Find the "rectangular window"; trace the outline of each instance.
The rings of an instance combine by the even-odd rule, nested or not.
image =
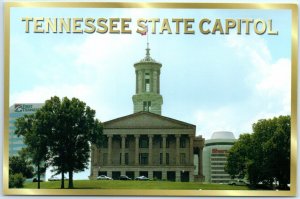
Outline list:
[[[139,144],[140,146],[140,148],[148,148],[149,146],[148,138],[144,137],[143,136],[140,140]]]
[[[122,153],[120,153],[119,160],[119,164],[121,164],[122,160]]]
[[[169,153],[166,153],[166,164],[169,165]]]
[[[162,160],[162,153],[160,153],[160,163],[161,165],[163,161]]]
[[[107,165],[108,161],[108,154],[107,153],[103,153],[103,165]]]
[[[186,162],[186,157],[185,153],[180,153],[180,164],[185,164]]]
[[[125,142],[125,148],[129,148],[129,139],[126,139]]]
[[[108,148],[108,141],[106,137],[103,142],[103,148]]]
[[[166,148],[170,148],[170,140],[168,139],[166,139]]]
[[[129,154],[127,153],[125,153],[125,164],[128,165],[129,163]]]
[[[145,90],[146,92],[150,92],[150,77],[149,73],[145,73]]]
[[[144,101],[143,104],[143,110],[146,111],[151,111],[151,101]]]
[[[140,164],[143,165],[147,165],[148,163],[148,153],[140,153]]]
[[[145,82],[145,90],[146,92],[150,92],[150,79],[146,79]]]
[[[185,137],[181,137],[180,140],[180,148],[186,148],[186,138]]]

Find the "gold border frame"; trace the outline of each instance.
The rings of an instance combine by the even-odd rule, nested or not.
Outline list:
[[[296,196],[297,157],[297,90],[298,58],[298,7],[296,4],[252,3],[143,3],[121,2],[4,2],[4,89],[4,141],[3,164],[3,193],[6,195],[92,195],[115,196],[188,196]],[[292,26],[291,45],[292,49],[291,58],[292,62],[291,87],[291,174],[290,191],[272,191],[218,190],[114,190],[74,189],[70,190],[66,189],[39,189],[8,189],[8,174],[9,130],[9,81],[10,51],[10,9],[15,7],[31,8],[35,7],[72,8],[167,8],[174,9],[178,8],[185,9],[258,9],[267,10],[271,9],[280,10],[286,9],[292,11]]]

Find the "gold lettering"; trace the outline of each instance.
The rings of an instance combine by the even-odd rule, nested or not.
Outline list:
[[[86,18],[85,21],[85,26],[87,26],[88,28],[85,28],[84,31],[86,33],[94,33],[96,28],[95,29],[94,23],[95,19],[93,18]],[[89,28],[90,28],[91,29],[87,29]]]
[[[110,18],[109,21],[110,25],[109,23],[109,33],[120,33],[120,30],[117,30],[113,28],[117,28],[117,24],[114,22],[119,22],[119,18]]]
[[[125,29],[128,28],[129,28],[129,24],[126,22],[131,22],[131,18],[122,18],[121,21],[121,33],[124,33],[131,34],[132,31],[129,29]]]
[[[81,28],[81,23],[78,23],[83,21],[83,18],[73,18],[73,22],[72,31],[74,33],[82,33],[83,31]]]
[[[212,32],[212,34],[215,34],[217,30],[218,32],[219,30],[220,34],[224,34],[224,33],[220,19],[216,19]]]
[[[164,31],[168,31],[168,34],[172,34],[171,28],[170,27],[169,22],[167,18],[164,18],[161,26],[160,33],[161,34],[163,34]]]
[[[57,33],[57,18],[53,18],[53,21],[51,21],[51,18],[45,18],[45,32],[48,33],[49,33],[49,26],[50,28],[53,33]]]
[[[278,31],[274,31],[273,33],[272,26],[272,20],[268,20],[268,28],[269,26],[267,34],[270,35],[278,35]]]
[[[156,23],[161,21],[160,20],[159,18],[152,18],[148,20],[150,21],[148,22],[152,22],[152,34],[156,34]]]
[[[181,18],[174,18],[173,17],[172,22],[175,22],[176,26],[176,34],[180,34],[180,22],[183,22],[183,19]]]
[[[266,27],[267,29],[266,24],[264,20],[257,19],[259,20],[255,20],[254,23],[254,30],[256,34],[261,35],[265,33],[266,31]],[[258,30],[258,24],[261,23],[262,25],[261,31]]]
[[[71,19],[69,18],[67,18],[67,23],[64,18],[60,18],[59,21],[59,28],[60,28],[59,32],[62,33],[64,28],[66,32],[68,33],[72,32],[70,31],[71,27]]]
[[[253,23],[253,19],[245,19],[241,21],[246,23],[246,33],[244,34],[250,34],[249,29],[250,29],[249,26],[250,23]]]
[[[44,21],[44,17],[37,17],[33,19],[34,25],[34,33],[43,33],[44,31],[44,29],[42,29],[42,23],[39,23],[43,21]]]
[[[184,34],[194,34],[194,30],[189,30],[192,28],[192,24],[188,24],[191,22],[194,22],[194,19],[192,18],[186,18],[188,19],[184,19]]]
[[[29,22],[34,20],[33,19],[32,17],[24,17],[20,20],[25,21],[25,32],[28,33],[29,33]]]
[[[199,28],[201,33],[203,34],[207,34],[211,33],[210,29],[209,28],[206,30],[203,29],[203,24],[205,23],[210,24],[211,20],[206,18],[205,18],[201,20],[199,24]]]
[[[241,19],[236,20],[238,21],[237,25],[238,23],[237,28],[237,34],[239,34],[240,36],[241,32]]]
[[[97,24],[100,28],[97,28],[97,32],[99,33],[103,33],[102,34],[107,32],[108,30],[108,28],[106,24],[107,20],[108,19],[102,18],[98,18],[97,23]],[[101,27],[103,29],[100,29]]]
[[[140,28],[137,29],[136,32],[141,34],[145,34],[147,30],[146,26],[147,20],[143,18],[141,18],[137,20],[137,23],[138,27]],[[138,29],[141,28],[143,29]]]
[[[226,19],[225,22],[226,20],[225,33],[225,34],[229,34],[229,29],[232,29],[236,27],[236,21],[233,19]]]

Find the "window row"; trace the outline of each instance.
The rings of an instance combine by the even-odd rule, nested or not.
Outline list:
[[[139,139],[139,148],[149,148],[149,139],[146,137],[144,137]],[[180,148],[186,148],[187,146],[187,138],[183,137],[181,137],[180,140]],[[130,142],[130,140],[129,139],[125,139],[125,148],[129,148]],[[170,148],[170,143],[173,141],[169,139],[166,139],[166,148]],[[106,139],[103,143],[103,148],[108,148],[108,139]],[[114,140],[115,143],[117,141],[120,148],[122,148],[122,139]],[[160,138],[159,143],[160,148],[164,147],[163,146],[163,140],[161,139]],[[175,141],[174,139],[173,143]]]

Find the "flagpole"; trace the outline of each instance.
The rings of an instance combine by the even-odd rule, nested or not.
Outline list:
[[[148,29],[148,25],[146,26],[147,28],[146,32],[147,36],[147,48],[149,48],[149,43],[148,39],[149,35]]]

